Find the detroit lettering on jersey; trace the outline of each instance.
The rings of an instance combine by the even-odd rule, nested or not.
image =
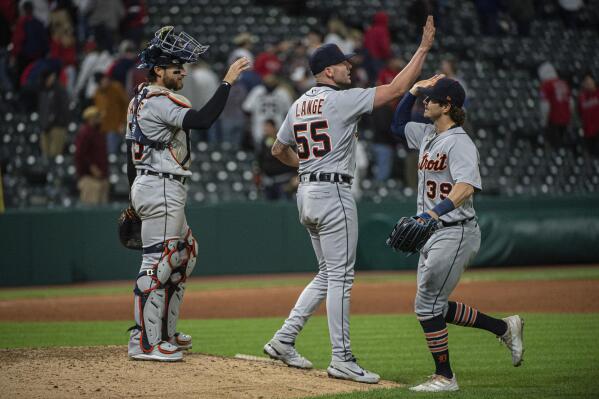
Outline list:
[[[436,159],[429,159],[429,154],[427,151],[423,156],[421,160],[418,165],[418,169],[422,170],[437,171],[442,171],[448,167],[447,160],[447,154],[443,153],[443,154],[436,153]]]

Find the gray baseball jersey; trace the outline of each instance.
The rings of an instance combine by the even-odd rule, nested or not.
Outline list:
[[[448,298],[455,288],[463,272],[478,252],[481,240],[480,230],[476,220],[472,196],[462,205],[446,215],[441,216],[441,220],[446,223],[459,223],[441,228],[434,233],[422,249],[419,260],[417,276],[418,288],[414,306],[419,319],[425,320],[447,312]],[[409,122],[405,128],[406,140],[410,148],[419,150],[418,176],[419,177],[417,214],[431,209],[448,195],[456,183],[461,182],[470,184],[477,190],[481,190],[482,186],[479,168],[479,154],[474,144],[462,127],[455,127],[437,135],[432,124]]]
[[[185,289],[185,280],[192,272],[195,264],[196,244],[186,220],[185,209],[188,187],[179,180],[156,175],[138,174],[131,187],[131,202],[142,221],[141,235],[143,247],[142,262],[135,289],[134,312],[136,328],[131,331],[129,346],[129,356],[151,351],[157,345],[164,345],[164,341],[172,342],[175,336],[179,310]],[[138,171],[143,170],[175,175],[191,175],[188,136],[182,129],[183,119],[191,105],[187,99],[163,87],[150,85],[143,89],[148,91],[137,107],[137,122],[144,136],[151,141],[165,143],[164,148],[158,149],[134,140],[131,150],[134,165]],[[135,124],[133,117],[135,98],[128,108],[126,138],[133,140]]]
[[[132,158],[136,169],[147,169],[156,172],[170,173],[177,175],[191,175],[190,167],[190,159],[188,152],[187,137],[182,128],[183,119],[192,105],[186,98],[160,86],[148,85],[148,95],[138,104],[137,119],[140,129],[147,138],[153,141],[171,143],[167,149],[159,150],[135,143],[132,147]],[[133,134],[131,130],[133,115],[134,99],[129,104],[127,116],[127,124],[126,139],[133,139]]]
[[[277,140],[286,145],[297,145],[300,162],[299,173],[319,172],[347,174],[353,177],[355,168],[355,160],[356,144],[358,136],[357,125],[362,114],[372,112],[376,88],[363,89],[357,88],[346,90],[339,90],[330,86],[318,86],[309,90],[293,103],[277,135]]]
[[[408,145],[411,149],[419,149],[418,178],[418,191],[417,214],[431,209],[448,195],[456,183],[460,182],[470,184],[477,190],[482,190],[482,186],[479,168],[479,154],[474,144],[462,127],[456,127],[437,135],[432,124],[409,122],[404,129]],[[472,196],[462,206],[440,218],[445,222],[453,222],[468,219],[475,216]]]
[[[282,342],[293,342],[311,315],[322,301],[326,299],[329,331],[332,348],[332,359],[338,361],[347,361],[352,359],[349,328],[350,321],[350,293],[353,285],[358,235],[358,215],[350,184],[315,181],[303,181],[298,188],[297,201],[300,222],[305,226],[310,236],[320,271],[302,293],[284,324],[273,337]],[[340,90],[327,86],[318,86],[309,90],[292,105],[277,135],[279,142],[288,145],[297,145],[300,162],[299,174],[312,172],[337,173],[353,176],[355,167],[355,157],[357,138],[357,125],[361,115],[373,109],[375,89],[358,89]]]

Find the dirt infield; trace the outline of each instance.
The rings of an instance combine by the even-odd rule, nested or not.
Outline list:
[[[52,399],[66,399],[86,397],[101,398],[185,398],[246,399],[295,398],[319,395],[395,387],[401,386],[393,382],[383,381],[376,385],[369,385],[327,378],[326,371],[318,370],[307,371],[289,368],[281,364],[268,361],[250,361],[191,353],[186,354],[184,361],[171,364],[152,362],[136,362],[135,368],[127,358],[125,345],[102,347],[87,347],[15,350],[0,350],[0,377],[1,397]]]
[[[0,397],[66,399],[83,397],[104,398],[158,398],[168,396],[178,397],[266,399],[271,398],[295,398],[398,386],[391,382],[383,382],[376,386],[329,379],[323,370],[304,371],[288,368],[278,362],[242,360],[192,353],[186,354],[183,362],[168,364],[149,362],[137,362],[134,368],[127,358],[125,345],[104,347],[55,348],[18,350],[0,350]],[[599,312],[599,280],[515,281],[465,281],[460,283],[452,298],[473,305],[487,312]],[[231,288],[202,291],[188,289],[182,309],[182,318],[224,318],[286,316],[303,287],[299,285],[273,288]],[[130,320],[132,316],[132,294],[113,295],[0,300],[0,321],[73,321],[96,320]],[[361,282],[358,277],[352,293],[352,314],[411,313],[415,289],[415,281]],[[160,385],[147,380],[151,375],[176,376],[175,378],[160,378]],[[130,286],[130,282],[88,284],[83,286],[119,285]],[[221,282],[227,278],[197,278]],[[323,305],[317,313],[325,313]]]
[[[470,304],[488,312],[599,312],[599,280],[560,280],[556,281],[466,281],[460,283],[451,298]],[[225,318],[286,316],[303,288],[302,286],[268,288],[232,288],[198,292],[187,290],[182,308],[182,318]],[[133,295],[113,295],[11,300],[0,301],[0,321],[72,321],[95,320],[131,320]],[[415,292],[415,283],[398,281],[381,283],[361,283],[357,281],[352,292],[352,314],[378,314],[411,313]],[[324,305],[317,312],[324,315]]]

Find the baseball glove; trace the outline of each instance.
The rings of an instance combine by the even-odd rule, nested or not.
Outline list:
[[[141,220],[133,208],[130,206],[122,211],[118,219],[118,232],[120,241],[122,245],[129,249],[138,250],[142,250],[141,229]]]
[[[415,253],[421,250],[428,240],[439,227],[437,221],[433,219],[420,223],[417,216],[413,217],[402,217],[396,224],[393,230],[386,241],[387,245],[393,248],[394,251],[401,251],[409,253]]]

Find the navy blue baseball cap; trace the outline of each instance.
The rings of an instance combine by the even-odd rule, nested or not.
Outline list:
[[[311,71],[315,75],[323,71],[326,67],[338,64],[348,60],[355,56],[356,53],[344,54],[336,44],[331,43],[319,46],[309,58],[309,63]]]
[[[425,95],[431,99],[450,104],[460,108],[463,106],[466,95],[465,91],[461,84],[456,80],[449,78],[443,78],[438,80],[434,86],[426,88],[419,89],[419,94]]]

